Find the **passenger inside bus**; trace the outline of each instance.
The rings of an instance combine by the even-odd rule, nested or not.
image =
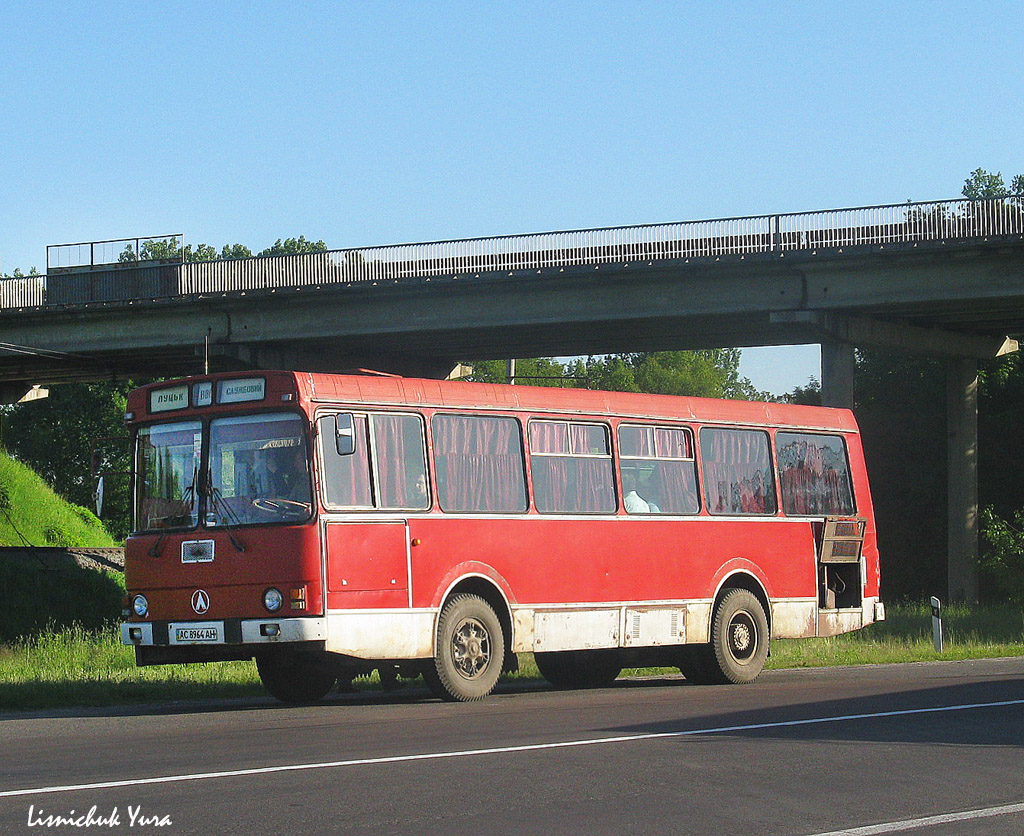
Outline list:
[[[624,496],[623,501],[624,507],[627,512],[633,514],[659,513],[660,509],[658,505],[640,495],[639,490],[643,490],[639,476],[635,471],[624,468],[622,472]]]
[[[412,508],[422,508],[427,506],[428,492],[425,472],[422,471],[416,474],[409,488],[409,496],[408,505]]]

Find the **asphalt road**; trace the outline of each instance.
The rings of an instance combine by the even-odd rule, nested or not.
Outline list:
[[[72,833],[251,834],[538,834],[722,834],[726,836],[909,833],[937,836],[1024,834],[1024,659],[766,673],[753,685],[701,688],[679,679],[621,680],[612,688],[591,691],[505,690],[476,705],[443,704],[420,694],[342,696],[317,707],[291,708],[265,700],[40,713],[36,715],[0,715],[0,834]]]

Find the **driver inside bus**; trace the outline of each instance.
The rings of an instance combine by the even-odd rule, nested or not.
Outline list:
[[[308,478],[306,464],[301,445],[297,445],[274,451],[267,457],[268,485],[270,497],[306,503],[310,502]]]

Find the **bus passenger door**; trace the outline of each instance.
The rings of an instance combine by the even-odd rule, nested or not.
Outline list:
[[[409,607],[409,533],[407,520],[388,520],[364,522],[326,522],[325,527],[327,574],[327,603],[329,609]]]

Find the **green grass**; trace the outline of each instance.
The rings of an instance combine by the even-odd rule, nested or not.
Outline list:
[[[114,627],[93,631],[73,626],[0,645],[0,711],[264,695],[253,662],[239,662],[135,668],[133,649],[122,646]],[[1024,655],[1024,614],[1020,608],[1011,606],[979,608],[949,607],[944,610],[946,650],[940,655],[932,647],[930,609],[922,605],[890,606],[887,621],[853,633],[826,639],[774,641],[768,668],[811,667],[980,658]],[[521,670],[508,679],[531,681],[540,678],[531,655],[520,656]],[[357,689],[371,691],[380,687],[376,674],[356,681]],[[674,668],[623,671],[623,675],[677,674]]]
[[[858,631],[830,638],[799,640],[780,640],[772,643],[772,654],[768,665],[770,669],[889,663],[976,658],[992,658],[1024,655],[1024,609],[1012,606],[986,607],[948,606],[943,609],[944,651],[940,654],[934,650],[930,606],[923,604],[903,604],[887,608],[887,620]]]
[[[36,473],[0,450],[0,546],[23,546],[110,547],[118,545],[106,531],[98,518],[88,509],[69,503],[54,493]]]
[[[112,628],[100,631],[86,631],[78,626],[17,641],[0,647],[0,710],[49,708],[67,706],[92,706],[142,702],[243,696],[263,693],[254,665],[250,662],[162,666],[139,668],[135,666],[133,649],[121,645],[119,633]]]

